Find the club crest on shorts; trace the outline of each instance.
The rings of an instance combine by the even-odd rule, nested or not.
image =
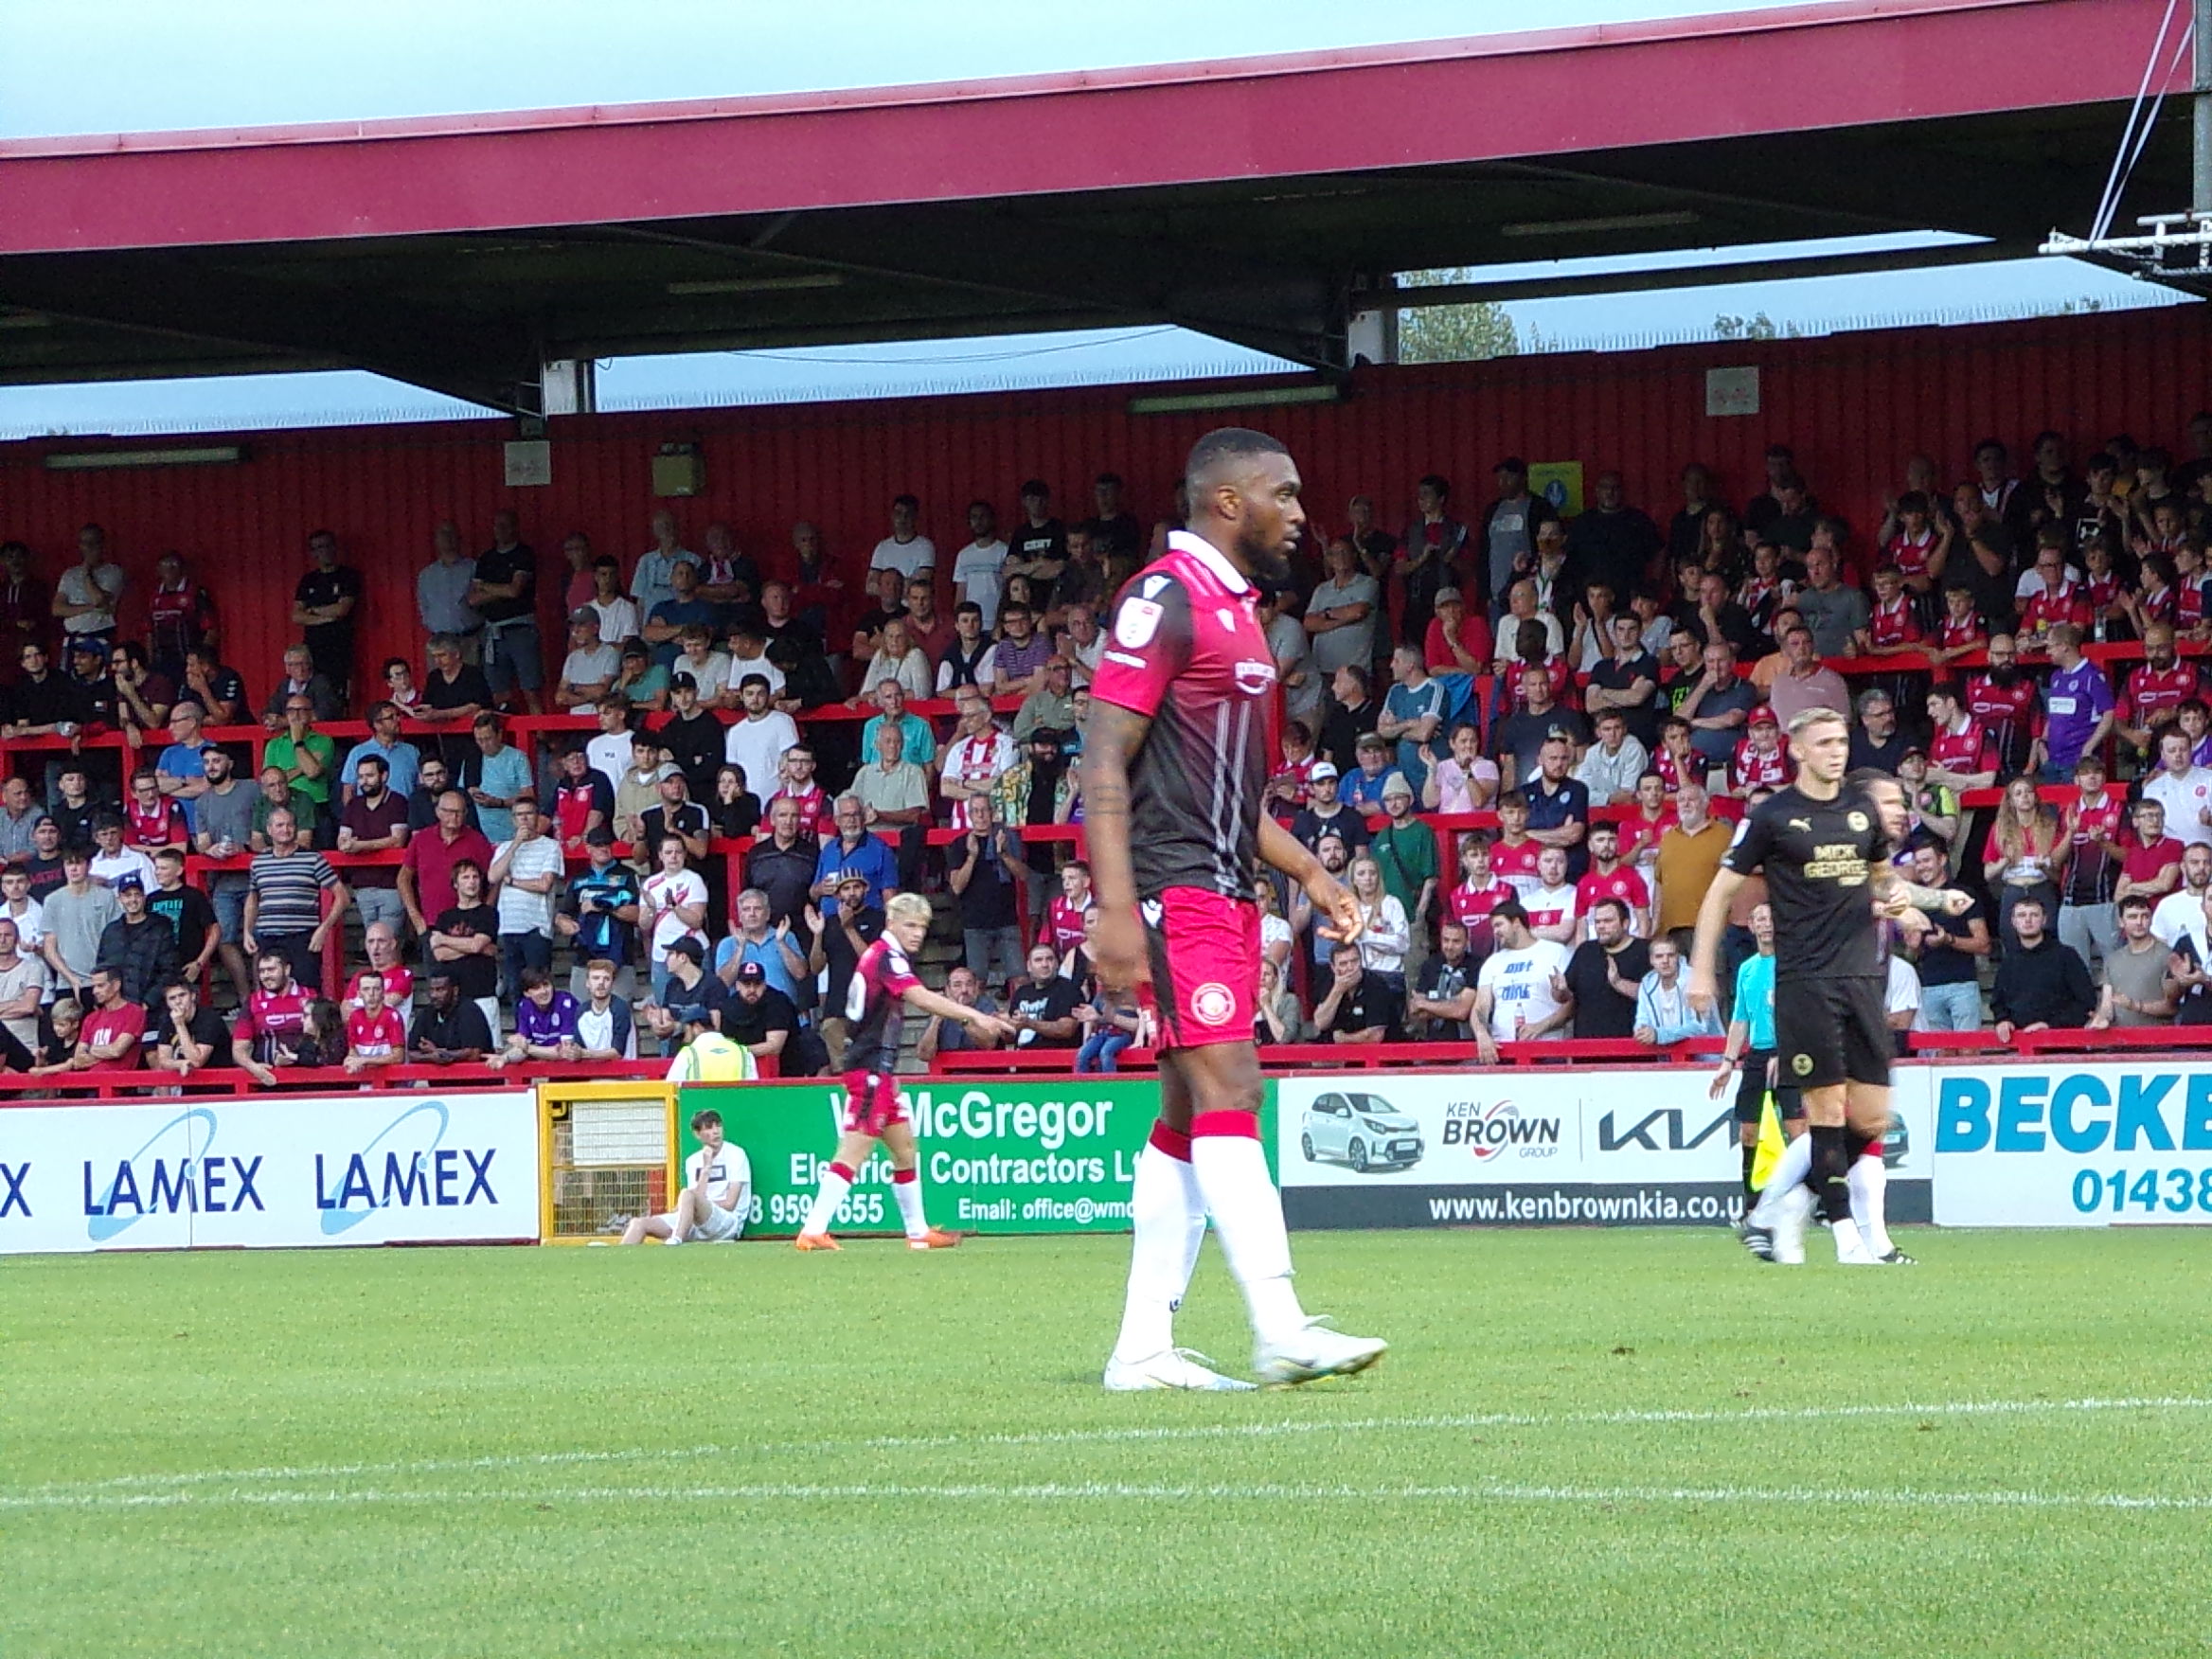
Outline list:
[[[1814,1063],[1811,1056],[1804,1053],[1798,1053],[1792,1058],[1792,1068],[1794,1074],[1800,1078],[1810,1075]]]
[[[1191,1007],[1195,1017],[1204,1025],[1218,1026],[1228,1023],[1236,1014],[1236,999],[1226,986],[1219,982],[1209,982],[1197,988],[1192,994]]]
[[[1163,608],[1156,602],[1133,596],[1125,599],[1116,616],[1115,627],[1115,637],[1117,643],[1129,649],[1140,649],[1152,641],[1163,614]]]

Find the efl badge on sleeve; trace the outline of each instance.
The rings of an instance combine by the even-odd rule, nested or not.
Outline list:
[[[1154,601],[1131,596],[1121,605],[1115,624],[1115,639],[1119,645],[1132,650],[1141,649],[1151,642],[1163,615],[1163,608]]]

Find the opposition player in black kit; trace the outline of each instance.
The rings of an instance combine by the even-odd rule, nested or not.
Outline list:
[[[1162,1109],[1133,1182],[1133,1248],[1122,1329],[1103,1378],[1108,1390],[1247,1388],[1172,1345],[1172,1314],[1186,1292],[1209,1217],[1245,1300],[1255,1333],[1255,1371],[1263,1383],[1291,1384],[1365,1368],[1383,1353],[1383,1341],[1345,1335],[1306,1315],[1294,1292],[1283,1213],[1258,1136],[1262,1080],[1253,1034],[1260,959],[1256,859],[1301,883],[1334,939],[1355,937],[1361,922],[1354,900],[1264,808],[1277,696],[1273,653],[1256,615],[1259,583],[1285,580],[1304,526],[1298,472],[1279,442],[1257,432],[1224,428],[1199,440],[1185,469],[1191,520],[1121,592],[1094,680],[1082,759],[1086,831],[1098,919],[1093,950],[1099,976],[1112,990],[1134,990],[1157,1026]]]
[[[1864,789],[1845,788],[1849,731],[1841,713],[1814,707],[1792,720],[1789,741],[1798,768],[1796,781],[1750,812],[1700,906],[1688,997],[1700,1011],[1717,1007],[1717,952],[1732,901],[1745,879],[1764,868],[1775,938],[1775,1020],[1778,1073],[1799,1086],[1806,1110],[1813,1162],[1809,1184],[1789,1195],[1775,1237],[1775,1260],[1801,1261],[1804,1221],[1815,1206],[1831,1226],[1840,1263],[1873,1263],[1850,1214],[1848,1177],[1855,1137],[1878,1140],[1888,1131],[1891,1039],[1884,1018],[1886,967],[1875,908],[1905,903],[1961,915],[1971,902],[1963,893],[1923,888],[1904,881],[1889,862],[1893,843],[1878,805]]]

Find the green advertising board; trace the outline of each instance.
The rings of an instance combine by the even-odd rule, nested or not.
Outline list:
[[[1158,1111],[1157,1080],[1064,1075],[973,1079],[915,1077],[902,1091],[915,1132],[931,1223],[957,1231],[994,1234],[1127,1231],[1135,1162]],[[687,1084],[680,1091],[679,1116],[684,1158],[698,1148],[688,1126],[693,1114],[709,1106],[722,1115],[726,1138],[747,1151],[756,1193],[748,1236],[795,1236],[816,1190],[821,1168],[833,1154],[846,1093],[840,1080],[827,1079],[804,1083]],[[879,1148],[864,1168],[831,1227],[836,1233],[897,1233],[900,1228],[888,1160]],[[1262,1142],[1274,1161],[1272,1081],[1262,1117]]]

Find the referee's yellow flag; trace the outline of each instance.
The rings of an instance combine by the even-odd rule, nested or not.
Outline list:
[[[1763,1097],[1751,1184],[1755,1189],[1763,1189],[1788,1144],[1775,1106],[1773,1093],[1770,1089]]]

